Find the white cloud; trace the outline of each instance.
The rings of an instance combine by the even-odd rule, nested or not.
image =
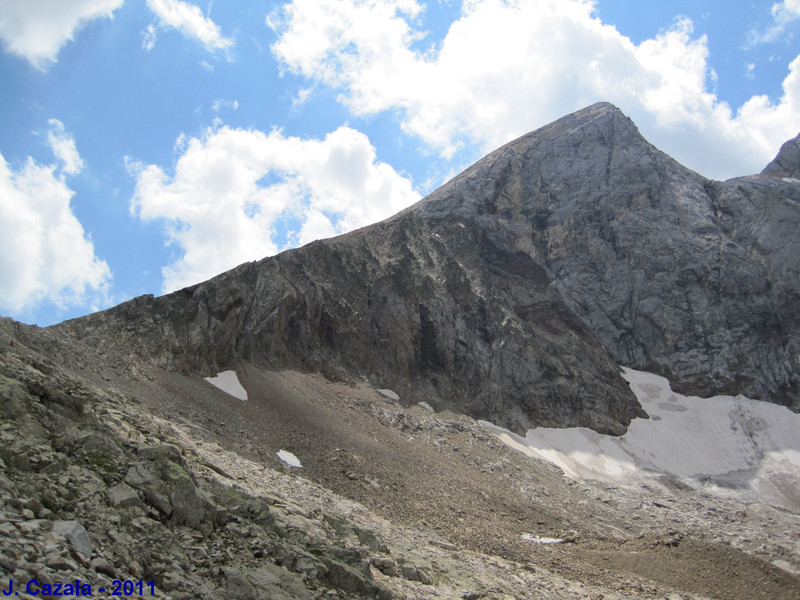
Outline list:
[[[680,19],[656,37],[636,45],[596,17],[593,2],[586,0],[465,0],[461,14],[436,49],[419,52],[411,47],[423,35],[413,28],[423,9],[415,0],[293,0],[266,19],[280,36],[271,49],[286,69],[315,82],[341,90],[340,99],[355,115],[370,115],[389,110],[400,111],[404,131],[420,138],[444,157],[451,157],[462,147],[476,145],[484,152],[592,102],[605,99],[618,105],[634,119],[648,139],[704,175],[721,178],[759,171],[773,156],[782,142],[800,131],[800,89],[797,82],[800,65],[795,60],[784,84],[784,96],[775,104],[763,97],[753,98],[735,113],[708,88],[715,76],[708,63],[707,39],[693,37],[691,21]]]
[[[239,104],[237,100],[215,99],[212,104],[212,109],[214,113],[219,113],[221,109],[238,110]]]
[[[20,169],[14,171],[0,154],[0,280],[4,283],[0,288],[0,305],[5,310],[24,315],[29,314],[35,306],[46,300],[61,308],[71,305],[98,304],[106,305],[110,272],[107,264],[95,256],[93,245],[72,211],[70,202],[74,193],[67,185],[62,174],[78,172],[82,162],[71,139],[66,135],[60,122],[52,119],[55,131],[51,133],[57,158],[62,161],[61,174],[57,174],[58,165],[39,165],[30,157]]]
[[[157,39],[157,35],[155,27],[152,24],[147,26],[146,30],[142,32],[142,47],[148,52],[152,50],[155,46]]]
[[[750,37],[749,44],[754,45],[764,43],[773,43],[779,40],[784,34],[791,23],[800,17],[800,0],[784,0],[771,6],[771,12],[773,19],[773,24],[763,31],[755,30],[750,31]]]
[[[122,5],[125,0],[34,0],[1,0],[0,5],[0,35],[8,51],[26,59],[34,66],[43,70],[51,63],[56,62],[58,53],[62,46],[73,39],[75,32],[89,21],[102,17],[111,18],[114,11]]]
[[[177,29],[187,36],[196,38],[211,52],[220,49],[225,49],[233,46],[233,41],[222,36],[219,26],[212,20],[204,16],[200,8],[190,3],[179,0],[147,0],[147,5],[156,15],[163,26],[170,27]],[[145,38],[145,46],[149,51],[155,44],[155,32],[151,25]]]
[[[136,178],[136,188],[130,210],[144,220],[162,219],[166,222],[169,241],[181,251],[180,257],[162,270],[165,292],[199,282],[243,262],[269,256],[286,247],[351,230],[388,217],[419,199],[410,182],[384,163],[377,161],[374,149],[365,135],[348,127],[341,127],[321,140],[286,137],[276,130],[268,134],[255,130],[225,128],[209,129],[202,138],[182,139],[176,147],[184,149],[171,176],[158,166],[129,162],[129,169]],[[287,226],[293,228],[283,241],[281,231]]]
[[[61,169],[62,172],[68,175],[77,175],[83,168],[84,164],[78,152],[74,139],[65,130],[63,123],[56,119],[50,119],[48,123],[51,127],[48,133],[48,141],[56,158],[63,163]]]

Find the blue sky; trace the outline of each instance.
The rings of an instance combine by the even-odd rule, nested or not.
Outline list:
[[[158,295],[203,280],[243,262],[378,221],[406,207],[497,146],[597,100],[612,101],[630,116],[649,140],[701,174],[718,179],[759,172],[785,141],[800,132],[800,2],[588,0],[318,0],[213,2],[209,0],[0,0],[0,315],[44,326],[149,293]]]

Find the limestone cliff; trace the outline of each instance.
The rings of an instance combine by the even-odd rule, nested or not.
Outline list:
[[[617,363],[665,374],[677,389],[703,395],[729,391],[800,408],[800,252],[796,141],[789,143],[762,175],[714,183],[685,168],[649,144],[626,116],[609,104],[596,104],[499,148],[412,208],[382,223],[238,267],[207,282],[160,298],[142,297],[105,312],[59,325],[53,328],[109,355],[151,361],[171,369],[208,373],[245,361],[263,366],[311,369],[334,379],[364,378],[379,386],[395,388],[405,398],[467,413],[521,431],[536,425],[591,427],[599,431],[620,433],[641,410],[617,369]]]
[[[798,138],[784,144],[779,156],[759,175],[715,183],[686,168],[647,143],[630,120],[610,104],[596,104],[523,137],[494,152],[411,209],[430,218],[454,215],[474,223],[504,250],[523,252],[541,267],[563,299],[577,313],[618,363],[667,375],[677,389],[701,395],[739,393],[800,408],[800,196]]]

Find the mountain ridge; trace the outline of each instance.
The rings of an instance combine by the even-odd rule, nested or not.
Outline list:
[[[797,181],[780,173],[713,183],[682,167],[642,139],[632,122],[610,105],[595,105],[497,151],[408,211],[370,227],[250,263],[164,297],[142,296],[103,312],[42,329],[0,317],[0,570],[8,593],[79,585],[82,595],[130,580],[166,599],[308,600],[378,598],[600,598],[632,600],[684,597],[736,600],[800,598],[796,414],[744,398],[689,399],[660,377],[627,369],[621,380],[618,357],[645,362],[706,395],[719,387],[785,390],[797,374]],[[234,395],[204,378],[231,369],[246,393]],[[539,426],[583,426],[618,435],[631,423],[625,436],[611,438],[586,429],[528,429]],[[303,467],[281,462],[288,451]],[[471,417],[512,428],[519,436]]]
[[[798,407],[798,330],[793,319],[798,301],[797,232],[799,191],[795,182],[757,175],[720,182],[709,180],[683,166],[647,142],[624,114],[609,103],[598,103],[501,147],[411,209],[430,214],[451,210],[476,221],[512,248],[528,253],[543,266],[566,301],[596,334],[618,363],[671,376],[678,389],[700,395],[741,393]],[[735,331],[729,341],[709,340],[715,331],[731,332],[733,319],[744,319],[767,331],[759,341]],[[797,138],[786,143],[765,173],[796,160]],[[673,290],[685,291],[688,285],[701,305],[695,310],[681,308],[686,299],[658,297]],[[760,385],[758,371],[765,364],[775,371],[787,371],[782,380]],[[771,334],[784,338],[785,353],[769,347]],[[738,287],[762,305],[747,309],[749,298],[724,287]],[[701,357],[706,364],[695,364],[697,352],[708,344],[713,348]],[[682,330],[685,322],[703,328],[698,335]],[[747,364],[747,357],[755,347],[760,354],[757,363]],[[728,352],[740,355],[732,364],[721,357]],[[650,329],[656,339],[644,339]],[[509,178],[501,173],[518,173]]]
[[[739,393],[800,408],[800,281],[800,244],[794,241],[800,220],[800,191],[795,183],[767,174],[714,183],[687,169],[647,142],[630,119],[611,104],[599,102],[499,148],[413,206],[383,222],[238,267],[211,280],[159,298],[142,297],[106,311],[52,327],[97,348],[129,357],[136,348],[140,359],[172,369],[212,374],[243,361],[275,368],[287,367],[319,372],[334,380],[361,379],[398,390],[408,401],[427,401],[439,410],[449,408],[522,432],[536,426],[585,426],[618,435],[641,410],[618,371],[617,363],[669,376],[676,390],[701,395]],[[790,165],[795,147],[787,143],[772,165]]]

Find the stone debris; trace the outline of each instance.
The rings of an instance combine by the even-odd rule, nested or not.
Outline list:
[[[539,516],[547,495],[566,511],[589,511],[615,541],[605,542],[595,534],[579,533],[571,526],[553,530],[550,519],[521,519],[517,539],[526,532],[543,539],[549,534],[572,544],[530,544],[527,559],[500,545],[491,553],[476,551],[476,546],[496,543],[460,507],[452,516],[458,524],[458,540],[441,537],[427,523],[435,507],[425,498],[418,498],[420,520],[411,525],[377,516],[366,507],[309,481],[250,461],[198,435],[197,424],[159,419],[133,397],[111,389],[100,390],[17,343],[13,352],[0,353],[0,577],[55,586],[81,582],[94,590],[109,589],[114,579],[151,583],[154,597],[178,599],[253,598],[257,599],[382,598],[410,599],[480,597],[489,599],[546,598],[554,600],[660,598],[671,592],[614,570],[597,571],[594,563],[561,554],[570,547],[594,557],[615,556],[629,546],[633,552],[692,551],[696,532],[713,532],[793,568],[792,547],[785,535],[796,522],[760,506],[717,511],[717,499],[702,515],[680,499],[665,489],[632,493],[596,483],[567,482],[551,465],[536,462],[532,471],[476,422],[464,416],[405,408],[394,401],[337,399],[379,427],[401,433],[407,444],[435,453],[446,452],[477,473],[488,473],[530,497],[529,509]],[[359,493],[390,499],[396,488],[374,455],[363,461],[339,447],[332,449],[346,471],[340,475]],[[641,539],[623,518],[649,520],[646,510],[661,511],[668,505],[673,519],[685,514],[677,529],[645,527]],[[485,503],[483,520],[508,519],[510,507],[492,506],[485,489],[461,506]],[[463,482],[452,480],[450,489],[457,494]],[[554,497],[568,492],[570,500]]]

